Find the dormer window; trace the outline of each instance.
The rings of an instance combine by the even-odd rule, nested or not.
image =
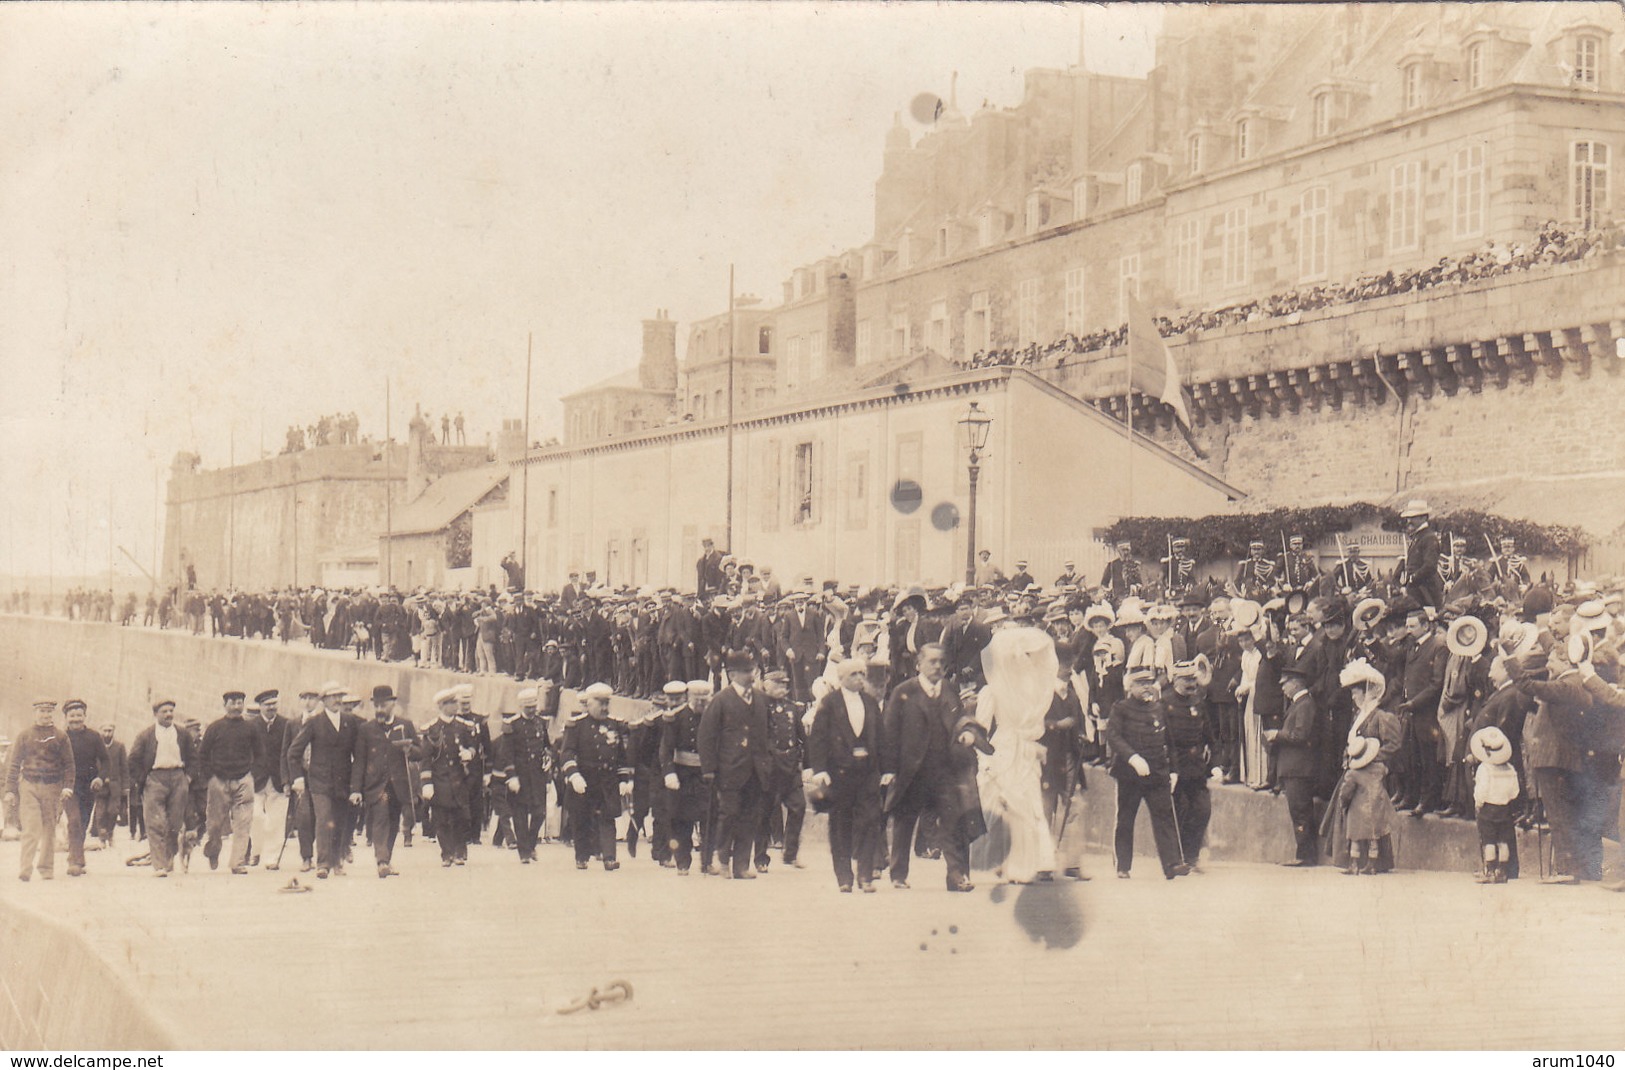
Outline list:
[[[991,244],[994,240],[994,225],[993,214],[991,210],[985,210],[978,219],[978,238],[980,246],[985,247]]]
[[[1237,121],[1235,128],[1235,134],[1238,160],[1244,161],[1248,159],[1251,153],[1251,119],[1244,118]]]
[[[1143,165],[1139,162],[1135,162],[1128,167],[1125,178],[1125,197],[1127,205],[1135,205],[1142,199],[1143,189]]]
[[[1193,175],[1201,173],[1202,169],[1202,136],[1199,132],[1189,136],[1187,140],[1187,161],[1189,173]]]
[[[1329,91],[1322,91],[1314,96],[1312,104],[1312,123],[1313,135],[1318,138],[1329,136],[1331,124],[1331,100]]]
[[[1416,110],[1422,106],[1423,92],[1422,66],[1420,62],[1413,62],[1404,67],[1402,73],[1403,97],[1403,110],[1408,111]]]
[[[1088,183],[1086,179],[1081,179],[1073,185],[1072,192],[1073,220],[1081,220],[1088,212]]]
[[[1599,83],[1599,72],[1602,49],[1601,38],[1592,34],[1583,34],[1573,38],[1572,63],[1572,82],[1576,85],[1597,87]]]
[[[1486,60],[1486,46],[1484,42],[1480,41],[1472,44],[1468,47],[1466,55],[1466,75],[1467,89],[1472,92],[1482,89],[1485,84]]]
[[[1029,234],[1035,233],[1040,230],[1046,221],[1044,217],[1044,210],[1045,206],[1043,195],[1035,191],[1029,194],[1026,200],[1025,211],[1025,231]]]

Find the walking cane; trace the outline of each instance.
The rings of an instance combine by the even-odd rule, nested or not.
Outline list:
[[[1170,781],[1170,803],[1174,819],[1174,826],[1181,864],[1185,864],[1185,854],[1180,830],[1179,813],[1176,798],[1176,784]]]
[[[275,864],[276,868],[280,870],[281,864],[289,837],[287,828],[289,821],[285,818],[283,835]],[[290,818],[295,805],[296,795],[291,793],[288,798],[288,807]]]

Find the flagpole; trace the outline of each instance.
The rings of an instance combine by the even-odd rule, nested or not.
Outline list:
[[[392,564],[393,550],[392,527],[392,501],[393,497],[392,478],[392,429],[391,378],[386,373],[386,435],[384,447],[385,469],[384,488],[385,492],[386,522],[383,587],[392,587]]]
[[[528,455],[531,439],[531,407],[533,351],[533,332],[527,332],[527,361],[524,414],[524,439],[521,456],[522,495],[520,565],[524,581],[521,589],[530,588],[530,575],[528,569],[528,500],[529,472]]]
[[[730,265],[728,329],[729,333],[728,356],[728,388],[726,441],[727,457],[726,473],[727,483],[726,508],[726,529],[725,540],[728,552],[734,552],[733,534],[734,492],[734,424],[735,364],[734,360],[735,338],[734,315],[735,293],[735,265]]]
[[[1128,453],[1127,464],[1127,505],[1125,516],[1134,516],[1134,462],[1133,421],[1134,417],[1132,404],[1133,384],[1133,347],[1129,344],[1126,363],[1127,379],[1125,387],[1125,422]]]

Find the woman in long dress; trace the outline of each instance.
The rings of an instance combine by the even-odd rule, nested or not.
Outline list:
[[[1272,641],[1268,650],[1262,645],[1269,634],[1269,626],[1256,602],[1239,600],[1232,603],[1232,619],[1228,629],[1240,649],[1240,679],[1235,693],[1242,710],[1242,738],[1240,752],[1240,771],[1243,782],[1253,790],[1265,790],[1270,783],[1268,746],[1264,734],[1267,729],[1277,727],[1283,704]]]
[[[1055,845],[1045,810],[1042,787],[1043,737],[1059,665],[1052,637],[1038,628],[1012,627],[996,631],[981,657],[987,684],[977,695],[975,719],[987,730],[994,752],[982,758],[978,771],[978,787],[988,831],[973,847],[973,866],[993,870],[1011,883],[1029,883],[1040,873],[1055,869]]]
[[[1391,763],[1402,745],[1402,728],[1396,715],[1379,707],[1386,687],[1384,676],[1364,659],[1356,659],[1341,669],[1339,684],[1350,689],[1356,710],[1347,737],[1343,773],[1334,790],[1322,824],[1322,846],[1335,864],[1343,865],[1345,874],[1373,874],[1393,869],[1392,833],[1395,811],[1384,784]],[[1374,745],[1376,749],[1375,758],[1365,759]]]

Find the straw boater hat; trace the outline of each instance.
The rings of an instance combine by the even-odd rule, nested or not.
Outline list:
[[[1606,631],[1612,620],[1606,610],[1603,602],[1599,600],[1589,600],[1579,605],[1570,623],[1571,633],[1577,629],[1589,632]]]
[[[1368,597],[1360,602],[1353,611],[1352,622],[1355,629],[1361,632],[1368,631],[1382,616],[1387,606],[1380,598]]]
[[[1308,596],[1305,592],[1294,590],[1287,594],[1285,598],[1285,609],[1289,615],[1296,615],[1305,611],[1308,604]]]
[[[1367,736],[1357,736],[1349,742],[1347,749],[1348,767],[1352,770],[1363,768],[1375,760],[1381,748],[1381,744],[1378,739]]]
[[[1205,689],[1212,683],[1213,671],[1210,661],[1205,654],[1200,653],[1193,659],[1179,662],[1174,665],[1172,671],[1172,678],[1176,680],[1185,677],[1193,678],[1201,688]]]
[[[1479,730],[1470,737],[1469,746],[1472,754],[1480,763],[1488,765],[1501,765],[1509,761],[1512,755],[1511,744],[1502,730],[1491,724]]]
[[[1595,647],[1594,638],[1590,633],[1582,631],[1571,632],[1567,642],[1567,651],[1569,660],[1574,666],[1579,666],[1591,661]]]
[[[1471,658],[1477,657],[1483,650],[1489,637],[1486,625],[1476,617],[1469,615],[1458,617],[1449,627],[1446,636],[1446,644],[1451,654]]]
[[[1256,601],[1244,599],[1234,599],[1231,603],[1231,620],[1229,628],[1230,634],[1237,635],[1244,631],[1251,631],[1256,639],[1261,639],[1265,622],[1262,617],[1262,609]]]

